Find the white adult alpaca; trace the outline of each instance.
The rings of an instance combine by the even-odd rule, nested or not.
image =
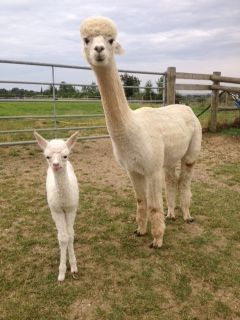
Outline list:
[[[194,220],[190,215],[189,210],[191,194],[191,182],[193,166],[200,152],[202,132],[200,123],[190,108],[184,105],[172,105],[160,108],[151,108],[145,107],[134,111],[129,108],[114,59],[114,53],[122,53],[122,48],[116,41],[117,29],[112,21],[103,17],[93,17],[83,21],[80,28],[80,32],[84,45],[84,53],[96,76],[100,92],[108,130],[111,138],[114,153],[117,160],[127,171],[131,179],[137,198],[137,214],[136,219],[138,227],[136,231],[138,236],[146,234],[148,216],[151,223],[151,231],[153,238],[152,247],[161,247],[163,242],[163,236],[165,228],[162,197],[162,178],[165,170],[166,189],[168,204],[168,211],[167,218],[175,219],[175,197],[177,184],[176,169],[177,163],[181,160],[181,171],[179,182],[181,207],[184,220],[190,222]]]
[[[78,270],[77,267],[73,244],[74,240],[74,230],[73,228],[77,210],[79,198],[79,192],[77,179],[72,166],[68,159],[69,154],[77,139],[78,132],[74,133],[66,142],[61,139],[54,139],[49,142],[36,132],[34,132],[35,137],[39,145],[43,151],[49,165],[47,173],[46,185],[47,195],[47,199],[50,210],[58,232],[58,239],[60,247],[60,260],[58,280],[62,281],[65,279],[67,251],[68,249],[70,267],[74,277]]]

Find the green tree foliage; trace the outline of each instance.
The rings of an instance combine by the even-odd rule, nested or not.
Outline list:
[[[74,97],[76,94],[77,93],[75,87],[74,87],[71,85],[67,84],[63,81],[62,81],[59,87],[58,94],[59,97],[67,98],[72,97]]]
[[[154,99],[155,95],[155,94],[152,88],[153,86],[151,80],[150,80],[146,82],[145,86],[144,95],[144,99],[146,100],[150,100]]]
[[[43,91],[42,92],[42,88],[41,87],[41,92],[44,96],[51,97],[53,96],[53,85],[49,85],[49,87]],[[56,95],[58,91],[56,87],[54,87],[55,91],[55,93]]]
[[[99,98],[100,96],[100,94],[97,86],[95,82],[92,82],[91,85],[82,87],[81,92],[81,97],[94,98]]]
[[[127,98],[133,97],[138,94],[139,94],[139,88],[141,81],[137,77],[130,75],[129,76],[126,72],[125,74],[120,75],[121,80],[123,84],[123,86],[127,86],[127,88],[124,88],[125,94]],[[128,88],[131,86],[138,87],[136,88]]]

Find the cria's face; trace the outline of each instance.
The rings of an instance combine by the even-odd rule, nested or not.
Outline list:
[[[95,66],[107,66],[112,61],[114,54],[114,53],[119,54],[122,52],[121,46],[119,45],[113,37],[107,36],[109,37],[99,36],[94,37],[90,36],[92,37],[86,37],[83,39],[84,45],[84,53],[86,58],[90,65]]]
[[[50,141],[47,146],[45,150],[44,149],[44,154],[46,158],[48,163],[55,172],[57,172],[66,167],[66,165],[68,158],[69,154],[69,150],[65,143],[62,141],[59,142],[60,145],[62,142],[62,146],[56,146],[56,141],[54,142],[54,146],[51,145],[51,141]]]

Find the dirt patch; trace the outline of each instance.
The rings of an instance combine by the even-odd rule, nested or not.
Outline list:
[[[96,305],[95,301],[92,299],[82,299],[84,300],[79,300],[75,301],[73,305],[70,308],[70,313],[69,320],[90,320],[95,319]]]
[[[114,158],[110,139],[103,139],[103,140],[80,142],[77,144],[71,156],[71,161],[75,169],[81,187],[81,182],[88,183],[102,189],[103,188],[111,187],[121,193],[121,191],[133,193],[131,182],[124,169],[121,168]],[[43,197],[45,190],[44,182],[46,174],[47,164],[38,146],[22,148],[23,147],[2,148],[2,157],[6,159],[4,168],[0,168],[2,174],[0,178],[4,180],[17,175],[20,179],[15,179],[15,183],[12,189],[28,186],[30,189],[39,187]],[[212,173],[213,168],[217,165],[221,165],[227,163],[238,163],[240,158],[239,138],[237,138],[205,134],[203,139],[202,150],[199,158],[196,164],[194,172],[194,181],[205,182],[220,187],[224,186],[234,190],[239,191],[239,185],[229,186],[222,181],[217,180]],[[20,165],[19,159],[25,165]],[[11,161],[8,160],[11,156]],[[21,178],[24,174],[24,179]]]

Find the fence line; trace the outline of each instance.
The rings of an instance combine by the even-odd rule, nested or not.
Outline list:
[[[167,92],[165,96],[166,100],[165,103],[170,104],[175,103],[176,90],[207,90],[212,91],[211,98],[211,108],[209,129],[212,133],[217,131],[217,117],[218,111],[232,111],[237,109],[229,108],[219,109],[219,100],[220,91],[226,92],[227,94],[232,93],[240,93],[240,87],[234,87],[226,85],[222,85],[221,82],[225,83],[229,83],[240,84],[240,78],[234,77],[230,77],[222,76],[220,72],[213,72],[213,74],[204,74],[194,73],[176,72],[176,67],[168,67],[166,74],[167,87],[166,88]],[[176,79],[199,80],[205,80],[212,81],[212,84],[207,85],[199,84],[182,84],[176,83]]]
[[[57,127],[57,120],[60,118],[64,118],[68,119],[73,118],[89,118],[104,117],[104,114],[92,115],[56,115],[56,104],[60,102],[83,102],[100,101],[100,97],[97,99],[58,99],[56,96],[55,86],[59,86],[61,85],[66,86],[70,85],[76,87],[97,87],[97,85],[89,85],[77,83],[55,82],[55,69],[60,68],[90,71],[92,68],[73,65],[69,65],[50,63],[33,62],[13,60],[0,60],[0,64],[7,64],[42,67],[48,67],[51,71],[51,81],[29,81],[7,80],[0,80],[0,83],[7,84],[41,85],[52,86],[52,99],[28,99],[24,98],[12,99],[13,98],[5,99],[0,98],[0,102],[16,102],[20,103],[31,102],[51,102],[53,107],[53,114],[50,116],[0,116],[0,120],[10,120],[41,119],[47,119],[52,120],[53,126],[52,128],[42,128],[37,130],[42,131],[52,131],[56,133],[57,131],[78,130],[89,130],[106,128],[106,126],[77,126],[65,128]],[[133,70],[127,70],[119,69],[119,73],[127,73],[160,76],[165,77],[165,72],[160,72],[141,71]],[[12,134],[33,132],[35,129],[21,129],[17,130],[0,130],[0,134]],[[0,146],[24,144],[34,143],[34,141],[14,141],[12,142],[6,142],[0,143]],[[162,103],[162,100],[142,100],[130,99],[129,103]],[[80,140],[96,139],[96,136],[89,136],[87,137],[80,137]],[[124,88],[143,89],[146,87],[134,86],[124,86]],[[159,89],[163,90],[163,98],[164,96],[164,81],[163,83],[163,87],[150,87],[154,90]],[[98,138],[106,138],[106,135],[99,135]]]
[[[58,64],[52,63],[32,62],[27,61],[11,60],[6,60],[0,59],[0,63],[5,64],[18,64],[22,65],[41,66],[45,67],[64,68],[72,69],[89,70],[87,71],[92,70],[90,67],[85,67],[77,65],[72,65]],[[165,72],[158,72],[146,71],[132,70],[118,69],[119,72],[122,73],[140,74],[151,75],[165,75]]]
[[[225,83],[240,84],[240,78],[222,76],[220,72],[213,72],[213,74],[207,74],[180,72],[176,72],[176,67],[169,67],[166,72],[156,72],[118,69],[118,72],[123,73],[138,74],[163,76],[163,87],[151,87],[151,89],[161,89],[163,93],[163,102],[165,104],[171,104],[175,103],[176,90],[193,90],[197,91],[202,90],[212,91],[211,105],[210,122],[209,130],[213,132],[217,131],[217,117],[218,111],[229,110],[237,110],[232,108],[219,108],[219,99],[220,91],[240,93],[240,86],[236,87],[225,85]],[[73,118],[84,117],[88,118],[103,117],[103,114],[91,115],[56,115],[56,103],[61,102],[85,102],[98,101],[95,99],[57,99],[56,97],[55,86],[66,85],[85,87],[96,87],[96,85],[88,85],[76,83],[68,83],[64,82],[58,83],[55,82],[55,68],[64,68],[90,71],[92,68],[79,66],[49,63],[32,62],[13,60],[0,60],[1,64],[25,65],[47,67],[51,68],[51,81],[46,82],[7,80],[0,80],[0,83],[10,84],[45,85],[52,85],[52,99],[0,99],[0,102],[51,102],[53,105],[53,115],[49,116],[0,116],[0,120],[12,120],[35,119],[51,119],[53,122],[53,128],[41,128],[40,131],[60,131],[80,129],[81,130],[86,130],[100,128],[105,128],[105,126],[79,126],[64,128],[57,128],[57,119],[62,118]],[[211,81],[211,84],[204,84],[190,83],[186,84],[176,83],[178,79],[193,80],[198,80]],[[22,141],[6,142],[0,143],[0,146],[14,145],[34,143],[34,139],[30,141]],[[34,129],[21,129],[19,130],[1,130],[0,134],[12,133],[29,132],[33,131]],[[158,103],[162,102],[161,100],[130,100],[131,103],[138,102]],[[80,140],[104,138],[108,137],[108,135],[95,136],[81,137]],[[127,86],[124,88],[135,88],[142,89],[147,87]]]

